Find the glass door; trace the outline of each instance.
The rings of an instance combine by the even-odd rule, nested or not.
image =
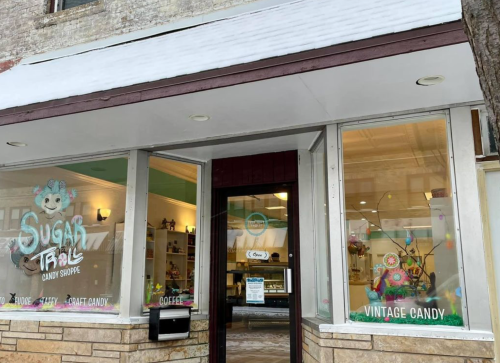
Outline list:
[[[291,301],[293,272],[291,268],[293,255],[290,242],[293,234],[289,232],[289,200],[287,191],[277,193],[231,196],[227,198],[227,237],[225,310],[226,350],[226,363],[248,363],[252,362],[287,363],[292,362],[290,350],[291,334]]]

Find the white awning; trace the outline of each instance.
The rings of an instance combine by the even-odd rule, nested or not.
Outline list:
[[[301,0],[259,11],[249,13],[152,38],[33,64],[21,64],[0,75],[0,109],[4,109],[144,83],[281,56],[413,29],[455,21],[461,18],[461,0]]]

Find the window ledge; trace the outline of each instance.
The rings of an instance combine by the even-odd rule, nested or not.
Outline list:
[[[59,322],[70,323],[106,324],[122,325],[139,324],[149,324],[149,316],[143,316],[127,318],[123,318],[118,315],[106,314],[65,313],[33,312],[12,313],[10,312],[0,312],[0,320],[11,320],[34,321]],[[203,314],[192,314],[191,320],[207,320],[209,315]]]
[[[424,326],[391,324],[363,323],[329,324],[317,318],[302,318],[303,324],[308,326],[317,331],[323,333],[351,334],[372,335],[405,336],[410,337],[445,339],[469,340],[488,341],[494,341],[493,332],[469,330],[465,328],[461,328],[440,326]]]
[[[93,2],[75,7],[65,10],[43,15],[39,17],[35,20],[35,29],[41,29],[47,27],[56,25],[60,23],[68,22],[74,20],[79,19],[83,17],[94,15],[105,11],[104,0],[98,0]]]

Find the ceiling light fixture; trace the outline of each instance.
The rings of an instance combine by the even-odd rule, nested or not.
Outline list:
[[[200,122],[204,122],[210,120],[210,116],[197,114],[193,114],[195,115],[190,115],[189,118],[193,121]]]
[[[366,201],[360,201],[361,206],[362,205],[366,204]]]
[[[377,210],[372,210],[372,213],[377,213]]]
[[[286,209],[286,207],[282,206],[276,206],[272,207],[264,207],[269,210],[273,210]]]
[[[24,147],[28,146],[28,144],[20,142],[10,141],[12,142],[7,142],[6,144],[10,146],[17,147]]]
[[[422,86],[431,86],[436,85],[442,83],[445,79],[445,77],[438,75],[434,76],[429,76],[423,77],[417,80],[416,84]]]

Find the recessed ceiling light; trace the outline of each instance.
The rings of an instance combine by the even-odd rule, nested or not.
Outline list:
[[[364,205],[365,203],[366,205],[366,201],[360,201],[360,204]]]
[[[273,207],[265,207],[266,209],[271,210],[286,209],[286,207],[282,206],[275,206]]]
[[[443,82],[445,79],[445,77],[438,75],[436,76],[429,76],[423,77],[417,80],[417,85],[424,86],[429,86],[436,85]]]
[[[367,219],[363,218],[360,220],[367,221],[365,220]]]
[[[376,225],[372,224],[369,226],[373,226],[372,227]]]
[[[372,210],[372,213],[377,213],[377,210]]]
[[[7,142],[7,145],[15,147],[24,147],[28,146],[28,144],[20,142],[16,142],[12,141],[11,142]]]
[[[201,122],[208,121],[210,118],[210,116],[205,115],[193,114],[195,115],[190,115],[189,118],[194,121]]]

